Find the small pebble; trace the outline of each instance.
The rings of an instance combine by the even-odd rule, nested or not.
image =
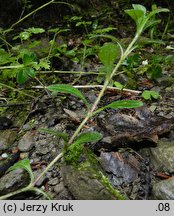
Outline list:
[[[7,153],[3,153],[1,156],[1,158],[5,159],[8,158],[8,154]]]
[[[54,191],[58,194],[62,192],[64,189],[65,188],[63,182],[61,182],[54,187]]]

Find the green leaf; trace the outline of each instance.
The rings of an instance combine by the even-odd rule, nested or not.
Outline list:
[[[118,28],[110,27],[106,27],[108,28],[97,29],[93,32],[96,34],[105,34],[109,32],[117,29]]]
[[[154,99],[158,99],[160,95],[159,94],[159,93],[155,91],[151,91],[151,95]]]
[[[141,101],[133,100],[119,100],[121,101],[116,101],[111,103],[104,107],[105,108],[111,108],[115,109],[122,108],[134,108],[138,107],[143,106],[143,103]]]
[[[31,34],[29,32],[25,31],[23,32],[22,32],[18,35],[20,36],[15,37],[14,39],[20,38],[22,40],[26,40],[30,38]]]
[[[49,90],[55,92],[68,93],[73,95],[81,99],[87,107],[88,109],[88,105],[89,106],[87,101],[82,93],[77,89],[72,86],[71,86],[67,84],[54,84],[56,85],[52,85],[45,87]]]
[[[28,79],[28,75],[26,74],[24,69],[22,69],[18,71],[17,75],[16,79],[17,77],[17,82],[20,84],[26,83],[24,82]]]
[[[24,65],[28,65],[28,64],[36,61],[36,55],[33,53],[27,53],[26,55],[26,52],[23,56],[22,60]]]
[[[61,138],[66,142],[68,142],[68,134],[66,133],[60,132],[53,130],[45,128],[40,128],[39,131],[41,132],[45,132],[53,135]]]
[[[101,138],[102,140],[102,135],[100,133],[96,132],[86,132],[81,134],[80,134],[76,140],[72,145],[77,145],[89,142],[96,142],[100,140]]]
[[[141,96],[146,100],[148,100],[152,98],[157,99],[159,98],[159,93],[155,91],[152,91],[147,90],[143,91],[143,92]]]
[[[124,84],[123,86],[120,82],[115,81],[114,83],[114,87],[115,86],[121,90],[124,88]]]
[[[161,77],[162,73],[162,67],[159,65],[151,65],[153,66],[149,67],[148,72],[147,70],[148,75],[151,79],[155,80]]]
[[[34,78],[35,76],[35,72],[33,68],[29,67],[30,68],[24,68],[18,71],[17,76],[17,82],[20,84],[24,84],[30,77]]]
[[[13,61],[14,59],[14,57],[12,58],[9,53],[7,53],[4,49],[0,49],[0,65],[6,64]]]
[[[100,49],[99,53],[99,57],[101,61],[105,67],[111,67],[111,65],[113,65],[119,53],[119,49],[118,45],[117,45],[113,43],[105,43]]]
[[[162,8],[154,10],[148,14],[147,19],[148,19],[155,15],[156,14],[160,13],[161,12],[170,12],[170,10],[166,8]]]
[[[61,29],[59,28],[51,28],[53,29],[49,29],[48,32],[55,33],[56,33]]]
[[[146,100],[149,100],[151,98],[151,94],[150,91],[146,90],[144,91],[143,92],[141,96]]]
[[[7,172],[9,172],[15,170],[19,168],[21,168],[27,171],[29,174],[31,181],[34,180],[34,176],[30,165],[30,160],[28,159],[24,159],[19,161],[9,168]]]
[[[148,21],[145,26],[144,29],[145,30],[148,28],[158,24],[162,21],[160,20],[148,20]]]
[[[139,26],[141,19],[142,21],[142,17],[143,19],[145,15],[144,12],[145,11],[143,11],[139,9],[131,9],[129,10],[125,10],[125,14],[126,13],[134,20],[138,27],[138,24]]]
[[[38,28],[33,27],[29,28],[27,30],[25,30],[33,34],[37,34],[45,32],[46,31],[42,28]]]
[[[142,5],[138,4],[132,4],[132,7],[136,10],[141,10],[143,13],[145,17],[147,10],[146,12],[146,8]]]
[[[104,67],[99,70],[106,74],[110,74],[112,71],[114,66],[112,65],[108,65],[106,66],[102,66]]]
[[[41,60],[40,58],[39,64],[34,65],[33,67],[37,70],[41,69],[42,68],[46,69],[50,69],[50,60],[49,60],[46,58],[42,58]]]

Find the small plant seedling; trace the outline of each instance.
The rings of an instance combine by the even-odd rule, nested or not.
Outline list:
[[[115,81],[114,84],[114,86],[121,90],[123,90],[125,86],[119,82]]]
[[[159,99],[160,96],[158,92],[151,90],[152,91],[148,90],[147,90],[143,91],[143,92],[141,96],[146,100],[155,99]]]

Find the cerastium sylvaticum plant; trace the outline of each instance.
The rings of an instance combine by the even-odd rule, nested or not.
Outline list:
[[[136,43],[139,37],[145,29],[151,27],[156,23],[154,19],[154,15],[161,12],[168,12],[169,10],[164,8],[156,9],[151,12],[147,12],[145,7],[141,5],[137,4],[132,4],[133,8],[125,11],[136,23],[136,33],[134,37],[131,42],[125,50],[118,41],[116,45],[116,43],[105,43],[101,48],[99,54],[99,58],[103,65],[102,71],[106,72],[105,80],[102,88],[97,98],[94,103],[91,107],[82,93],[77,89],[69,85],[63,84],[59,84],[47,86],[45,89],[54,92],[58,92],[71,94],[81,99],[84,103],[86,107],[86,116],[69,140],[68,134],[59,132],[51,131],[47,129],[43,129],[43,131],[51,133],[61,137],[68,146],[66,150],[57,155],[38,177],[35,179],[32,172],[28,158],[20,161],[9,169],[12,170],[21,167],[28,172],[30,177],[30,181],[29,185],[23,188],[0,197],[0,199],[6,199],[13,195],[23,192],[30,191],[34,191],[39,192],[49,199],[49,195],[40,189],[36,188],[35,185],[38,180],[59,160],[69,152],[73,153],[77,146],[81,145],[87,142],[95,142],[99,141],[102,137],[101,133],[95,132],[90,132],[80,133],[82,129],[89,119],[101,111],[107,108],[115,109],[122,108],[134,108],[139,107],[143,105],[141,101],[131,100],[126,100],[116,101],[109,104],[101,108],[97,108],[104,93],[107,87],[111,81],[114,75],[118,74],[118,69],[123,62],[133,50],[137,47]],[[118,190],[116,199],[125,199]],[[116,65],[115,64],[116,59],[118,59]]]

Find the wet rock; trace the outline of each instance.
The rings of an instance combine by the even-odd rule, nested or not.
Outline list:
[[[59,182],[59,181],[58,177],[54,178],[53,178],[49,180],[48,184],[53,186],[58,184]]]
[[[172,86],[174,83],[174,78],[169,76],[164,76],[158,79],[157,80],[159,86],[165,87]]]
[[[40,155],[45,155],[50,152],[53,147],[53,146],[50,142],[49,144],[47,139],[42,139],[44,140],[39,140],[36,145],[36,152]]]
[[[174,177],[172,177],[166,180],[161,181],[153,185],[152,193],[153,195],[153,199],[166,200],[174,200]]]
[[[58,194],[62,192],[65,188],[64,184],[62,183],[64,182],[61,182],[54,187],[54,191]]]
[[[122,85],[126,85],[128,81],[128,77],[124,74],[120,74],[117,79],[117,81],[121,83]]]
[[[8,129],[9,130],[0,131],[0,153],[5,150],[12,147],[12,145],[14,142],[17,136],[17,133],[15,131]]]
[[[21,169],[17,169],[17,170],[12,171],[6,174],[6,175],[1,178],[0,183],[0,195],[4,195],[11,192],[15,191],[28,185],[30,179],[27,173]]]
[[[135,158],[131,158],[132,162],[134,159],[134,168],[125,161],[121,155],[120,153],[120,157],[122,158],[117,157],[117,155],[119,155],[119,153],[111,152],[102,152],[100,157],[102,166],[109,175],[113,185],[115,186],[119,186],[123,184],[128,184],[132,182],[136,179],[138,178],[138,172],[140,164],[139,163]]]
[[[156,170],[166,172],[173,173],[174,171],[174,155],[173,157],[174,151],[174,140],[172,141],[165,139],[161,139],[158,144],[158,146],[154,148],[150,148],[150,156],[152,165],[154,166]]]
[[[20,159],[30,158],[29,157],[29,152],[24,152],[20,153]]]
[[[133,116],[129,114],[114,112],[112,110],[108,111],[105,115],[103,113],[98,115],[97,121],[98,125],[101,129],[106,137],[110,134],[111,141],[107,142],[101,142],[96,144],[95,147],[96,150],[103,148],[110,150],[121,147],[141,147],[144,145],[152,146],[156,146],[159,136],[168,132],[174,127],[174,118],[169,119],[162,117],[156,116],[148,112],[146,107],[142,107],[137,109]]]
[[[11,154],[7,154],[7,158],[5,160],[5,158],[2,160],[0,160],[0,178],[9,168],[9,167],[13,165],[19,158],[20,153],[18,152]],[[2,158],[2,155],[1,156]]]
[[[27,131],[20,141],[19,142],[18,147],[20,151],[25,152],[30,151],[33,147],[35,142],[34,140],[34,136],[35,134],[31,131]]]
[[[68,166],[63,166],[62,170],[63,180],[64,178],[64,183],[68,188],[68,189],[75,199],[80,200],[111,200],[116,199],[106,188],[94,175],[91,171],[90,169],[90,165],[88,169],[78,169],[70,165],[66,165]]]
[[[12,126],[12,122],[9,118],[5,117],[0,117],[0,130],[2,130],[10,128]]]

